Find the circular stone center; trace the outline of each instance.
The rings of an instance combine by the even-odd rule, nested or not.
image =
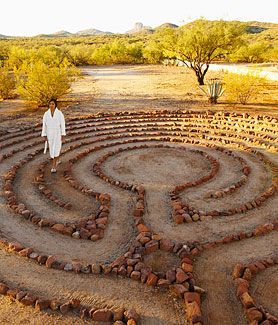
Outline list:
[[[208,161],[200,154],[184,150],[172,148],[149,148],[145,149],[138,149],[126,151],[111,157],[104,164],[103,169],[106,174],[120,181],[136,184],[149,185],[159,185],[170,186],[170,187],[195,180],[207,174],[210,168]]]

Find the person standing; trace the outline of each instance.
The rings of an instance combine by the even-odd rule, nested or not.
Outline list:
[[[49,109],[44,113],[43,120],[42,131],[41,136],[47,141],[49,149],[50,156],[52,159],[52,164],[51,173],[54,173],[58,170],[56,170],[58,162],[58,158],[60,154],[63,139],[66,134],[65,127],[65,119],[63,113],[58,109],[57,104],[57,100],[53,98],[49,102]]]

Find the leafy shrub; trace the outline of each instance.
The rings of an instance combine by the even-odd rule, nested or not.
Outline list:
[[[248,74],[226,73],[224,77],[225,88],[226,92],[226,96],[228,100],[240,102],[241,104],[245,104],[255,97],[259,94],[261,90],[261,85],[265,84],[265,79],[254,74]]]
[[[229,57],[235,62],[259,63],[265,62],[265,56],[266,54],[269,49],[269,45],[265,42],[260,42],[262,43],[256,43],[245,45],[241,47],[234,53]]]
[[[143,63],[142,45],[138,43],[139,44],[126,44],[120,41],[114,41],[113,43],[105,44],[95,49],[91,57],[91,63],[94,64],[99,65],[122,64],[134,64]]]
[[[35,102],[40,106],[46,105],[51,98],[54,97],[58,98],[63,95],[69,92],[70,88],[71,82],[75,80],[78,73],[77,70],[78,69],[66,67],[58,67],[54,66],[50,67],[42,62],[38,61],[32,65],[21,70],[17,72],[18,83],[17,88],[20,95],[26,100]]]
[[[13,98],[14,96],[15,85],[15,81],[14,77],[10,71],[7,68],[3,67],[4,68],[0,68],[0,96],[2,99],[6,99]]]

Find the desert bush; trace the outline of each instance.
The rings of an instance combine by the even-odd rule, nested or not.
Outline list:
[[[241,47],[235,52],[230,56],[230,60],[234,62],[259,63],[265,62],[265,56],[266,54],[269,49],[269,44],[265,42],[260,43],[246,44]]]
[[[63,67],[73,65],[69,61],[64,51],[56,46],[49,46],[47,47],[46,46],[36,49],[27,49],[16,47],[11,47],[8,54],[8,58],[6,64],[11,69],[22,70],[26,66],[32,65],[36,62],[40,61],[49,66]]]
[[[224,79],[226,94],[226,98],[231,101],[236,101],[242,103],[240,104],[245,104],[251,100],[251,99],[255,99],[261,90],[261,86],[267,81],[265,79],[255,74],[246,74],[228,73],[228,72],[224,75]]]
[[[91,61],[91,57],[93,53],[95,47],[91,45],[87,45],[79,44],[74,46],[68,47],[68,49],[67,53],[69,57],[69,59],[75,66],[90,65]]]
[[[15,80],[13,74],[5,67],[0,68],[0,98],[5,99],[13,98],[14,97],[15,85]]]
[[[105,44],[95,49],[91,57],[91,63],[98,65],[121,64],[134,64],[143,63],[142,45],[140,43],[134,44],[130,44],[119,41],[113,41],[113,43]]]
[[[154,64],[161,63],[163,60],[164,59],[163,50],[159,45],[157,42],[150,41],[143,49],[143,56],[147,63]]]
[[[78,75],[78,71],[76,68],[64,67],[50,67],[43,62],[37,61],[32,65],[28,67],[25,66],[24,69],[17,71],[17,85],[18,93],[25,99],[37,103],[38,106],[42,106],[47,104],[49,100],[53,97],[58,98],[70,91],[71,82],[75,80]]]

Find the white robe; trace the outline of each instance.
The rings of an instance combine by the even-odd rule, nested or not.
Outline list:
[[[60,152],[62,144],[61,137],[62,135],[66,135],[65,128],[65,121],[63,113],[57,108],[56,107],[52,118],[51,111],[49,108],[44,114],[43,119],[42,131],[41,136],[47,136],[48,143],[50,155],[51,158],[58,157],[60,154]]]

